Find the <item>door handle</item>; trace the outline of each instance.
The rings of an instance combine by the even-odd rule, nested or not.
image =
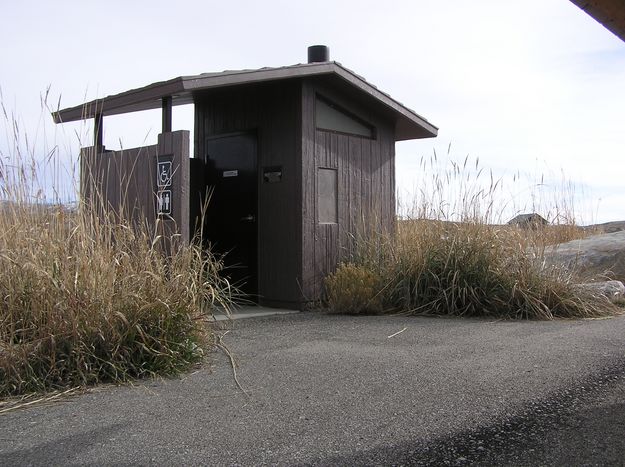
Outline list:
[[[255,220],[255,216],[250,214],[248,215],[241,218],[240,217],[240,221],[245,222],[254,222]]]

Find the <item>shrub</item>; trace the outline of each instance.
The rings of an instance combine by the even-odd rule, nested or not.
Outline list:
[[[328,302],[331,309],[335,311],[350,314],[376,314],[383,311],[380,290],[380,279],[378,275],[364,265],[357,265],[350,263],[344,263],[339,265],[335,272],[326,277],[325,284],[328,291]]]

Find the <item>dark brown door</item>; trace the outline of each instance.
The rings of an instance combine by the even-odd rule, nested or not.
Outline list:
[[[242,291],[253,299],[257,296],[257,258],[258,254],[257,235],[257,207],[258,201],[257,189],[257,142],[255,133],[239,133],[207,138],[206,142],[207,184],[214,189],[208,208],[206,227],[207,236],[216,254],[223,254],[226,267],[224,274]]]

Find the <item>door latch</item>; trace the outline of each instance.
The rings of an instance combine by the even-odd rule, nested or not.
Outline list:
[[[255,220],[255,216],[250,214],[246,216],[245,216],[240,219],[240,221],[245,222],[254,222]]]

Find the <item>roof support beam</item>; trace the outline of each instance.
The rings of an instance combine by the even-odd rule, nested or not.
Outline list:
[[[96,149],[96,153],[100,151],[103,147],[103,116],[101,112],[97,112],[94,117],[94,139],[93,144]]]
[[[162,99],[162,133],[167,133],[172,131],[172,96],[163,96]]]

